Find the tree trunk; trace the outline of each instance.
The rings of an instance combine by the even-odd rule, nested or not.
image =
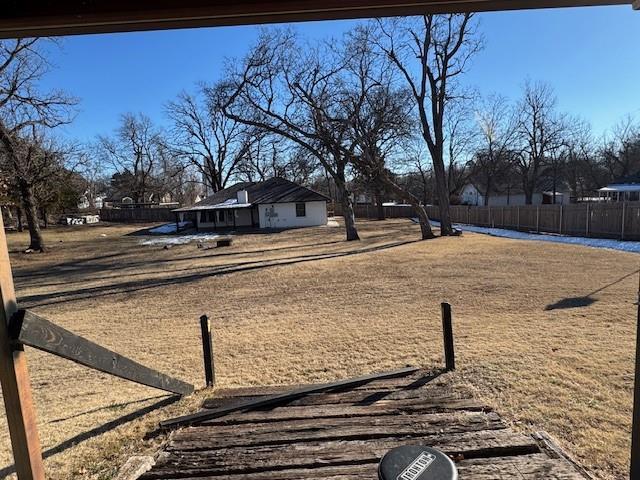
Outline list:
[[[17,221],[16,227],[18,232],[22,232],[24,228],[23,229],[22,216],[22,210],[20,206],[16,206],[16,223]]]
[[[44,252],[44,242],[42,237],[38,220],[35,198],[31,186],[25,182],[21,181],[19,185],[23,207],[24,209],[30,236],[30,244],[28,250],[31,251],[35,251]]]
[[[527,187],[525,190],[525,204],[530,205],[534,204],[533,203],[533,190]]]
[[[405,191],[394,182],[387,177],[382,177],[388,188],[394,191],[394,192],[402,197],[406,197],[409,199],[409,203],[413,206],[418,216],[421,229],[421,236],[422,240],[426,240],[435,238],[425,206],[421,205],[418,198],[406,191]]]
[[[43,228],[46,229],[48,228],[48,222],[47,209],[44,207],[41,208],[41,213],[43,221]]]
[[[346,241],[353,241],[360,240],[357,230],[355,221],[355,217],[352,200],[344,182],[337,185],[340,190],[341,195],[342,209],[345,223],[346,233]]]
[[[447,183],[447,177],[441,155],[438,162],[435,157],[433,163],[436,182],[436,187],[440,214],[441,236],[448,236],[453,234],[453,230],[450,216],[449,205],[449,191]]]
[[[376,193],[375,194],[375,198],[377,209],[377,219],[380,220],[385,220],[385,215],[383,203],[382,194],[380,193],[380,189],[377,189]]]

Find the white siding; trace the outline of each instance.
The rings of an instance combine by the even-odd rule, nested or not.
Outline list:
[[[260,228],[282,228],[303,227],[327,225],[327,208],[326,201],[305,202],[306,215],[303,217],[296,217],[296,203],[285,203],[263,204],[259,205],[259,212]]]

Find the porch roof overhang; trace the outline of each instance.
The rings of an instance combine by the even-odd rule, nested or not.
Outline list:
[[[250,208],[254,205],[250,203],[241,203],[243,204],[235,203],[220,203],[222,204],[210,205],[196,205],[189,207],[185,207],[173,210],[173,212],[188,212],[192,211],[213,210],[220,210],[241,209],[245,209]]]
[[[507,10],[608,5],[632,5],[640,9],[640,0],[322,0],[136,0],[60,0],[55,2],[32,0],[7,0],[0,14],[0,38],[118,32],[176,28],[241,25],[300,21],[441,13],[473,12]]]
[[[615,193],[636,192],[640,192],[640,184],[613,184],[602,188],[597,191],[605,193]]]

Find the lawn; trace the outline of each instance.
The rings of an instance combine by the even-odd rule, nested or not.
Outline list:
[[[192,243],[165,249],[160,245],[141,245],[140,226],[105,225],[51,229],[45,233],[51,251],[46,254],[19,254],[27,239],[23,233],[8,235],[17,291],[21,305],[103,345],[201,387],[203,383],[199,316],[206,312],[214,323],[217,384],[222,387],[279,383],[304,383],[337,379],[411,364],[429,366],[442,363],[440,301],[453,304],[458,370],[453,379],[470,387],[481,400],[488,402],[517,427],[528,431],[546,430],[581,463],[603,478],[625,478],[628,465],[635,330],[638,255],[577,246],[495,238],[477,234],[419,242],[419,228],[405,219],[380,222],[359,222],[362,242],[343,243],[343,229],[327,227],[238,236],[231,248],[204,250]],[[162,392],[121,381],[28,348],[30,371],[50,478],[111,478],[115,468],[134,452],[153,450],[163,438],[141,439],[159,420],[194,409],[207,391],[116,427],[118,419],[167,400]],[[0,467],[11,464],[9,435],[2,419]]]

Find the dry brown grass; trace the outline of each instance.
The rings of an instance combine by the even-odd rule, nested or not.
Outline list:
[[[635,323],[634,308],[638,255],[549,243],[508,240],[473,234],[417,243],[418,228],[403,219],[380,222],[360,222],[363,242],[345,243],[342,229],[322,228],[294,230],[277,234],[240,236],[230,249],[200,250],[193,244],[164,250],[159,246],[141,246],[132,226],[104,226],[50,230],[45,234],[52,248],[47,255],[12,254],[17,290],[22,304],[70,329],[144,363],[199,385],[203,384],[198,317],[206,312],[214,323],[218,386],[313,382],[397,367],[406,364],[433,365],[441,361],[439,303],[445,299],[453,304],[459,369],[455,380],[471,385],[479,395],[521,428],[547,430],[580,460],[603,478],[624,478],[628,461]],[[102,375],[30,349],[28,353],[44,450],[49,450],[74,437],[160,400],[159,392]],[[136,450],[154,448],[161,439],[142,443],[141,437],[162,419],[194,408],[205,392],[63,450],[46,461],[50,478],[110,478],[120,461]],[[546,310],[562,299],[586,296],[593,291],[593,303],[585,307]],[[3,424],[0,460],[4,466],[11,463],[8,434]],[[12,251],[25,245],[25,235],[13,234],[8,237]]]

